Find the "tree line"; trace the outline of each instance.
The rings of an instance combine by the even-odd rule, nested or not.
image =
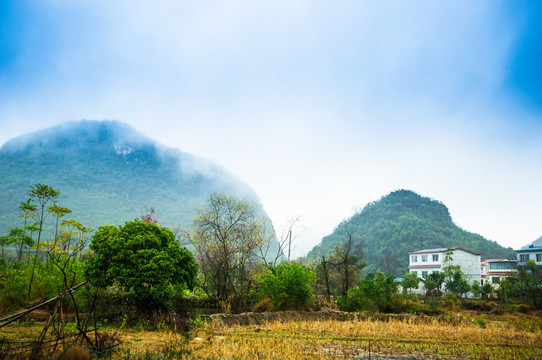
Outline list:
[[[154,209],[121,225],[103,225],[93,232],[75,220],[67,218],[71,211],[59,203],[59,191],[40,183],[29,188],[27,201],[20,204],[21,227],[14,228],[1,238],[2,256],[0,263],[0,303],[4,308],[26,306],[36,299],[54,295],[60,287],[68,288],[80,281],[87,280],[90,287],[107,291],[121,291],[132,296],[137,306],[142,309],[166,306],[173,298],[197,297],[221,311],[238,312],[252,309],[256,311],[333,307],[348,311],[413,312],[438,313],[438,299],[445,298],[452,302],[468,293],[487,299],[493,297],[503,304],[523,301],[537,308],[542,307],[542,299],[539,270],[531,264],[501,283],[497,291],[489,285],[469,284],[460,268],[448,262],[441,273],[431,273],[425,281],[426,293],[421,297],[412,294],[412,290],[419,287],[420,282],[415,273],[406,273],[400,282],[392,273],[380,271],[364,273],[367,267],[366,251],[356,234],[344,224],[343,239],[329,252],[316,261],[304,259],[291,260],[289,255],[299,218],[291,221],[285,234],[278,235],[270,220],[259,216],[252,203],[229,195],[211,193],[194,218],[191,231],[161,226]]]

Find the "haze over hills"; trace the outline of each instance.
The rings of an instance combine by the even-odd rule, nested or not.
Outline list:
[[[9,228],[22,225],[22,220],[18,216],[20,203],[28,199],[27,192],[31,185],[38,183],[46,184],[60,191],[59,205],[67,207],[74,212],[69,217],[79,221],[84,225],[95,229],[102,224],[120,224],[140,216],[147,209],[153,206],[157,208],[159,219],[165,226],[179,225],[186,228],[190,226],[197,207],[201,207],[210,192],[226,193],[247,199],[254,203],[261,214],[265,214],[255,193],[247,185],[217,164],[160,144],[118,121],[91,121],[84,120],[69,122],[15,138],[5,143],[0,149],[0,186],[2,190],[0,205],[0,234],[6,233]]]
[[[515,254],[511,248],[506,248],[477,234],[466,231],[454,224],[446,206],[440,202],[417,194],[408,190],[398,190],[383,197],[379,200],[366,205],[361,212],[340,223],[331,234],[323,238],[320,244],[316,246],[308,253],[307,257],[314,260],[332,252],[335,246],[348,239],[348,232],[352,235],[353,239],[363,244],[368,262],[367,273],[379,269],[392,272],[396,275],[403,275],[408,269],[408,252],[416,251],[424,249],[454,247],[459,246],[469,250],[483,254],[481,258],[508,258],[515,259]]]
[[[532,242],[524,246],[522,246],[522,250],[523,249],[531,247],[538,247],[542,246],[542,236]]]

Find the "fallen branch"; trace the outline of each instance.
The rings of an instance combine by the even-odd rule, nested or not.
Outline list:
[[[16,314],[0,319],[0,322],[5,321],[5,322],[0,324],[0,328],[10,323],[15,321],[20,318],[32,312],[37,309],[42,307],[55,301],[64,296],[68,293],[71,293],[80,287],[86,284],[87,280],[81,283],[63,293],[56,296],[40,304],[28,309]]]

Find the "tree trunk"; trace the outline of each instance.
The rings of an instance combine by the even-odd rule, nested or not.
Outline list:
[[[324,272],[324,278],[326,289],[326,298],[329,303],[330,300],[330,290],[329,285],[328,272],[325,257],[326,256],[322,255],[322,264]]]

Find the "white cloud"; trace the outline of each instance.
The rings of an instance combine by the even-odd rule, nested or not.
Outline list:
[[[167,1],[150,3],[81,1],[69,3],[44,0],[32,32],[26,33],[27,44],[38,44],[31,54],[46,54],[47,62],[28,59],[33,76],[16,73],[0,101],[0,143],[22,133],[72,119],[115,119],[126,122],[163,143],[218,161],[246,181],[257,191],[274,221],[281,222],[302,213],[309,228],[303,238],[304,243],[314,245],[355,208],[398,188],[408,188],[443,201],[460,225],[508,245],[521,246],[542,231],[534,219],[542,213],[539,191],[533,179],[540,178],[541,137],[541,129],[532,124],[516,126],[517,110],[503,107],[499,96],[518,29],[494,1],[415,2],[393,1],[386,3],[347,1],[333,2],[295,1],[255,2],[246,0],[232,2],[210,1],[187,2]],[[308,251],[307,246],[298,246],[299,253]]]

